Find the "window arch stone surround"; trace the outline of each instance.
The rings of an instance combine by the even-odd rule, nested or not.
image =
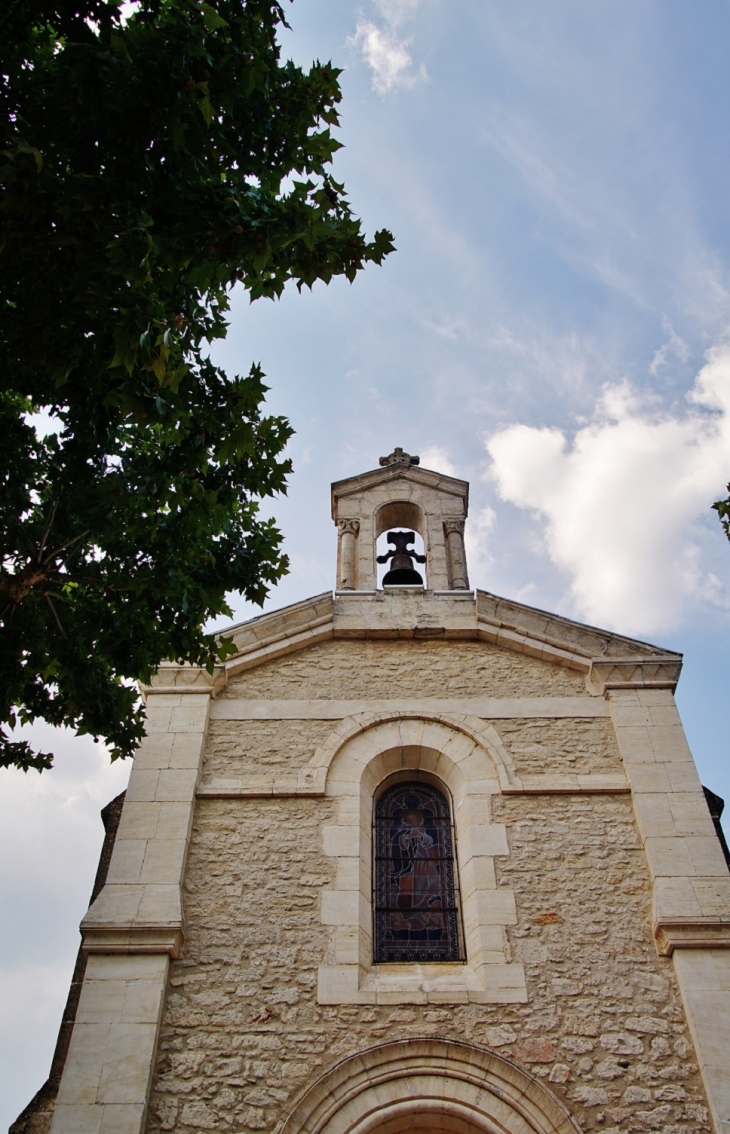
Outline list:
[[[562,1102],[537,1078],[509,1060],[489,1050],[471,1044],[438,1037],[414,1037],[369,1047],[335,1064],[299,1096],[289,1117],[279,1127],[276,1134],[406,1134],[416,1126],[428,1134],[513,1134],[577,1134],[579,1128]]]
[[[504,927],[517,921],[513,891],[497,886],[494,857],[509,855],[505,825],[491,822],[491,796],[500,792],[499,753],[495,753],[481,721],[480,736],[464,721],[414,715],[344,722],[336,732],[345,732],[324,745],[319,759],[327,755],[325,795],[337,800],[337,823],[322,828],[325,854],[337,860],[335,883],[321,894],[321,920],[330,932],[326,961],[319,969],[318,1002],[325,1004],[352,1003],[493,1003],[524,1002],[527,998],[523,965],[510,962]],[[466,961],[462,962],[373,964],[371,884],[372,810],[375,795],[383,782],[403,772],[419,773],[446,788],[452,802],[461,898]]]

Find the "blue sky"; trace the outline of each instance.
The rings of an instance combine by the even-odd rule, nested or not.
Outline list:
[[[351,286],[342,282],[252,306],[236,295],[229,338],[215,353],[234,372],[260,360],[270,379],[270,408],[291,418],[297,432],[290,448],[295,466],[289,497],[272,505],[284,531],[293,569],[266,606],[281,606],[333,586],[335,543],[329,508],[329,482],[373,467],[395,444],[472,483],[468,548],[472,585],[685,652],[678,700],[704,783],[730,799],[723,714],[730,669],[730,549],[710,508],[730,478],[730,76],[727,66],[730,7],[724,0],[677,2],[490,0],[294,0],[282,46],[300,64],[327,57],[344,67],[341,141],[334,174],[344,181],[367,231],[391,227],[398,251],[381,268],[371,267]],[[2,904],[14,929],[4,940],[0,995],[7,1006],[0,1060],[0,1127],[11,1120],[45,1078],[101,839],[98,809],[124,786],[126,768],[112,768],[91,742],[59,737],[57,769],[44,777],[4,774]],[[234,600],[237,618],[255,613]]]

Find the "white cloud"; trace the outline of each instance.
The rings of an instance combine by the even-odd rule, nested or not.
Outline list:
[[[465,545],[470,583],[472,587],[484,587],[491,571],[494,561],[490,548],[490,540],[496,521],[496,513],[491,507],[485,506],[479,511],[471,515],[465,528]]]
[[[450,476],[457,477],[458,475],[452,462],[447,452],[444,448],[437,446],[428,446],[420,451],[420,466]]]
[[[652,376],[656,376],[662,367],[667,366],[673,358],[685,364],[689,359],[691,353],[688,344],[676,333],[670,320],[665,314],[662,318],[662,326],[668,337],[664,344],[655,351],[652,361],[649,367],[649,371]]]
[[[562,429],[512,425],[491,436],[486,447],[493,461],[492,471],[501,499],[536,513],[544,525],[544,543],[552,562],[571,577],[570,596],[577,615],[636,635],[661,632],[677,626],[691,601],[728,608],[727,588],[706,566],[708,542],[713,540],[710,506],[723,490],[730,473],[730,344],[724,343],[710,350],[688,398],[690,409],[672,413],[657,407],[656,400],[637,394],[627,382],[606,386],[591,421],[577,432],[571,444]]]
[[[415,15],[420,0],[377,0],[377,8],[383,21],[380,25],[362,15],[358,15],[355,34],[347,39],[348,44],[358,48],[365,62],[372,69],[372,86],[377,93],[383,96],[395,90],[412,87],[419,81],[427,77],[424,65],[414,69],[413,59],[408,49],[412,41],[413,36],[404,36],[401,31],[402,25]]]

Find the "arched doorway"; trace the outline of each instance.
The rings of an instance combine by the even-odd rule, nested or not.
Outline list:
[[[411,1134],[415,1128],[421,1134],[580,1134],[565,1107],[537,1078],[495,1053],[475,1045],[439,1038],[413,1038],[382,1044],[357,1053],[336,1064],[300,1096],[290,1117],[281,1125],[278,1134]]]

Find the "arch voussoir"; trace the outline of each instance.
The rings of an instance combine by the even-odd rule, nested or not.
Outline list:
[[[565,1105],[534,1075],[489,1049],[446,1038],[420,1037],[398,1040],[368,1048],[335,1064],[299,1097],[290,1116],[280,1126],[276,1134],[384,1134],[405,1134],[415,1126],[432,1134],[575,1134],[579,1131]]]
[[[418,744],[444,751],[446,745],[459,749],[459,737],[469,738],[487,758],[491,770],[496,772],[500,788],[513,784],[515,777],[511,759],[493,726],[479,718],[420,712],[393,712],[375,713],[366,712],[345,718],[332,731],[327,739],[316,748],[309,765],[311,771],[325,768],[329,772],[341,751],[358,736],[368,734],[373,754],[394,747],[394,742],[403,746]]]

